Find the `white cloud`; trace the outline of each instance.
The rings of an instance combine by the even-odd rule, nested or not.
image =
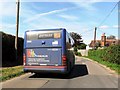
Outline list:
[[[29,7],[26,3],[21,3],[20,12],[20,17],[25,18],[23,19],[34,17],[32,16],[36,15],[36,12]],[[31,4],[30,5],[31,7]]]
[[[17,36],[24,38],[24,33],[19,33],[19,35]]]
[[[78,17],[71,15],[63,14],[59,14],[58,16],[68,20],[78,20]]]
[[[0,30],[1,32],[3,28],[1,27],[3,26],[0,26]]]
[[[55,10],[44,13],[37,14],[33,16],[31,17],[33,18],[29,18],[24,21],[25,22],[29,22],[39,19],[40,17],[52,14],[54,14],[62,12],[76,8],[77,7],[72,7],[70,8],[66,8]]]
[[[0,0],[0,4],[2,2],[16,2],[16,0]]]
[[[105,25],[101,26],[100,25],[99,29],[116,29],[120,28],[120,26],[116,25],[111,26]]]
[[[3,23],[2,25],[2,29],[5,30],[5,29],[8,30],[15,30],[16,26],[17,25],[13,24]]]
[[[3,12],[1,13],[0,13],[0,17],[16,17],[16,2],[14,1],[15,2],[10,1],[12,2],[0,2],[0,12]],[[31,16],[35,15],[36,13],[28,7],[26,3],[22,2],[21,4],[20,2],[20,17],[25,18],[29,18]]]
[[[120,0],[90,0],[87,2],[118,2]]]
[[[91,11],[95,11],[97,9],[92,5],[97,2],[88,1],[82,0],[79,2],[71,2],[74,4],[79,7],[81,7],[87,10]]]
[[[45,17],[40,18],[40,21],[38,20],[38,21],[36,21],[29,24],[28,28],[29,27],[29,29],[39,29],[40,28],[40,29],[44,29],[44,28],[67,28],[69,31],[78,31],[81,30],[81,27],[83,27],[84,25],[83,23],[80,23],[80,22],[73,22],[71,23],[71,22],[65,22],[66,21],[56,20],[56,19],[45,18]],[[41,22],[41,21],[44,21],[44,22]],[[30,26],[30,27],[29,26]],[[81,32],[82,32],[82,31]]]
[[[11,34],[11,35],[15,35],[16,29],[16,25],[14,24],[7,23],[3,23],[1,24],[0,22],[0,31],[4,31],[3,32]]]
[[[31,3],[30,5],[32,8],[33,9],[38,10],[39,12],[40,8],[44,8],[42,6],[34,4],[35,3]]]
[[[120,28],[120,26],[116,25],[113,25],[113,28]]]
[[[108,29],[110,27],[106,25],[102,25],[104,26],[100,26],[99,29]]]
[[[48,29],[63,28],[67,28],[65,29],[69,32],[74,32],[78,33],[82,35],[85,43],[89,43],[90,41],[91,39],[92,41],[93,36],[93,32],[92,31],[90,32],[85,32],[89,30],[89,27],[85,24],[87,23],[79,22],[70,22],[64,21],[53,19],[43,17],[39,19],[41,20],[40,21],[38,20],[31,23],[29,23],[27,30],[43,29]],[[86,40],[89,39],[85,37],[87,36],[88,37],[89,35],[90,39],[89,37],[90,40]],[[45,22],[40,22],[43,21]],[[86,33],[83,33],[84,32]]]
[[[6,16],[11,16],[15,17],[16,15],[16,3],[14,2],[0,2],[0,4],[1,8],[0,6],[2,14],[1,12],[0,15],[0,16],[4,17],[3,16],[5,17]]]
[[[84,0],[82,0],[21,0],[21,2],[80,2]],[[119,0],[90,0],[87,2],[117,2]],[[14,2],[16,0],[0,0],[0,2]]]

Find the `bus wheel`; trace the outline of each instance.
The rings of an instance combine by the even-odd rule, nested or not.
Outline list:
[[[71,72],[72,66],[70,61],[69,67],[69,71],[68,74],[72,73]]]
[[[36,76],[39,76],[41,74],[39,73],[35,73]]]

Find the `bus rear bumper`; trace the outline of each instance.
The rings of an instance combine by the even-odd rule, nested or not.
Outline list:
[[[24,72],[28,72],[37,73],[59,73],[64,74],[68,73],[67,67],[65,66],[24,66]]]

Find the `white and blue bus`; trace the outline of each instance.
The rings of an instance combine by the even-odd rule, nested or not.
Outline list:
[[[75,57],[73,51],[71,49],[74,43],[74,41],[70,35],[66,30],[67,29],[60,28],[62,29],[52,29],[34,30],[30,30],[25,32],[24,41],[24,51],[23,56],[24,72],[32,72],[36,73],[43,72],[48,72],[61,73],[65,74],[69,72],[70,72],[73,67],[75,63]]]

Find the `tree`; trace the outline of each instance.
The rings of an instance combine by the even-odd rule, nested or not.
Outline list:
[[[111,35],[106,38],[108,39],[115,39],[117,38],[113,35]]]
[[[77,46],[81,44],[82,41],[83,43],[82,38],[82,36],[81,35],[77,33],[71,32],[70,34],[72,38],[73,38],[75,42],[74,46]]]
[[[81,43],[78,47],[78,49],[86,49],[86,45],[87,46],[85,43]]]

